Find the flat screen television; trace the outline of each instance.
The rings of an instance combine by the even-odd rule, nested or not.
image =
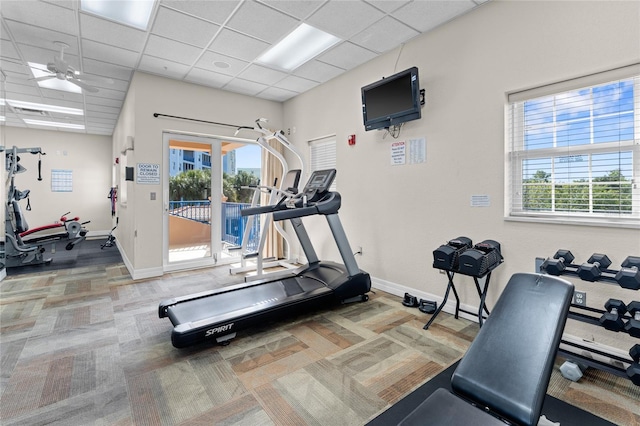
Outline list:
[[[421,104],[418,71],[418,67],[412,67],[361,88],[363,120],[366,131],[394,126],[405,122],[421,118]]]

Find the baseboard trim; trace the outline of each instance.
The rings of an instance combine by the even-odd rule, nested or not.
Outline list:
[[[429,293],[378,278],[372,276],[372,287],[403,298],[405,293],[409,293],[419,299],[434,300],[440,305],[445,297]],[[449,297],[443,311],[453,315],[455,312],[455,297]],[[478,317],[471,315],[461,311],[459,313],[459,317],[478,323]],[[461,303],[460,308],[467,311],[476,312],[478,311],[479,306],[473,306]],[[443,287],[443,294],[446,289],[447,288]]]
[[[162,267],[156,268],[135,269],[122,248],[118,239],[115,239],[116,246],[120,253],[124,264],[133,280],[138,280],[159,277],[163,276],[163,271]]]

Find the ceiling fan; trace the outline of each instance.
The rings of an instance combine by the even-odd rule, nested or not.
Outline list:
[[[68,44],[60,41],[52,42],[60,47],[60,55],[54,57],[54,61],[47,64],[46,69],[36,68],[43,72],[48,73],[48,75],[42,75],[34,78],[35,81],[43,81],[56,78],[56,79],[69,82],[89,92],[94,93],[100,90],[89,83],[100,83],[113,84],[113,80],[108,78],[96,77],[87,77],[75,69],[64,60],[64,50],[70,47]]]

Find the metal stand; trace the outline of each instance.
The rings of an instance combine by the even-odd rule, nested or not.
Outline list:
[[[479,321],[479,326],[482,327],[484,318],[483,313],[483,309],[488,317],[490,314],[485,302],[490,280],[492,269],[483,276],[473,276],[480,301],[479,309],[477,313],[464,310],[460,308],[460,300],[453,281],[455,272],[450,270],[445,270],[448,278],[448,283],[443,302],[438,307],[430,319],[422,329],[427,330],[432,323],[443,308],[447,302],[450,290],[452,290],[456,299],[456,303],[455,318],[458,319],[460,311],[472,315],[477,316]],[[485,279],[483,288],[481,288],[479,280],[484,277]]]

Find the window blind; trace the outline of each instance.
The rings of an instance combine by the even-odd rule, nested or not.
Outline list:
[[[329,169],[336,168],[337,161],[336,154],[336,137],[334,135],[314,140],[309,142],[310,158],[310,172],[318,170]],[[331,192],[336,190],[336,182],[338,178],[337,176],[330,188]]]
[[[640,224],[640,191],[638,183],[640,171],[640,74],[636,66],[604,73],[508,95],[507,116],[507,153],[509,168],[508,215],[512,217],[546,218],[578,221],[616,222]]]

